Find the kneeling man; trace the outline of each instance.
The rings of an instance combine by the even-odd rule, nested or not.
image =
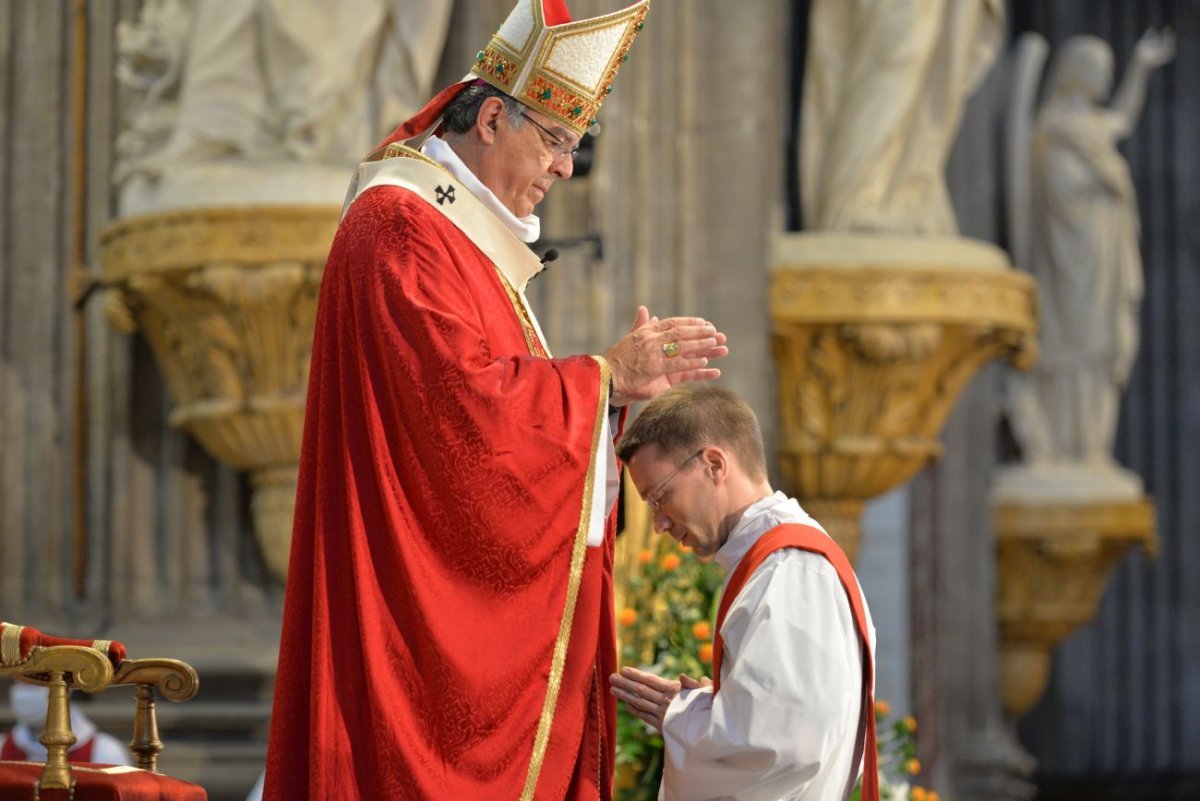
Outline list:
[[[795,500],[771,489],[766,471],[761,432],[754,413],[742,399],[716,386],[680,385],[654,399],[627,430],[616,449],[652,512],[655,527],[703,557],[713,557],[728,571],[715,626],[713,678],[668,680],[627,666],[611,677],[612,691],[634,714],[660,731],[666,743],[662,795],[668,801],[698,801],[702,799],[844,801],[863,772],[863,801],[878,799],[872,688],[874,629],[853,570],[844,553]]]

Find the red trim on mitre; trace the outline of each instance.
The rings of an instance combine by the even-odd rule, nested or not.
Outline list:
[[[570,12],[566,4],[566,0],[543,0],[542,4],[543,8],[543,19],[547,27],[570,23],[572,19]]]
[[[395,129],[392,133],[379,144],[378,149],[393,143],[406,141],[420,135],[437,121],[442,115],[449,104],[463,91],[475,83],[484,83],[481,79],[472,78],[448,86],[432,99],[415,115]]]

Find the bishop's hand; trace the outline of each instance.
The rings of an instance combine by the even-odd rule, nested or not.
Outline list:
[[[662,319],[652,318],[644,306],[640,308],[630,333],[623,337],[604,354],[611,368],[613,387],[612,405],[622,406],[636,400],[648,400],[676,384],[686,381],[715,379],[721,374],[718,369],[708,367],[709,360],[727,356],[726,336],[703,318],[683,317]]]

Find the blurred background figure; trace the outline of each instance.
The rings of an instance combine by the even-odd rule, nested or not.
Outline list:
[[[37,740],[46,725],[48,692],[44,686],[14,683],[10,690],[10,701],[16,723],[6,735],[0,748],[0,760],[29,761],[44,761],[47,756],[46,748]],[[125,746],[114,736],[100,731],[81,709],[79,704],[72,704],[70,710],[71,728],[78,740],[67,754],[71,763],[91,763],[115,765],[132,765],[132,760]]]

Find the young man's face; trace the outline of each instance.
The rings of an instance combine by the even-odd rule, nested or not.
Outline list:
[[[703,557],[712,556],[725,543],[720,524],[725,516],[720,506],[721,493],[711,480],[704,449],[681,457],[667,454],[655,444],[647,444],[637,450],[627,464],[632,480],[640,495],[651,508],[655,530],[666,534]]]
[[[572,177],[573,161],[570,151],[578,144],[578,136],[561,125],[531,110],[523,110],[524,119],[515,127],[505,113],[498,114],[495,146],[490,154],[485,184],[516,217],[524,217],[531,214],[557,180]]]

